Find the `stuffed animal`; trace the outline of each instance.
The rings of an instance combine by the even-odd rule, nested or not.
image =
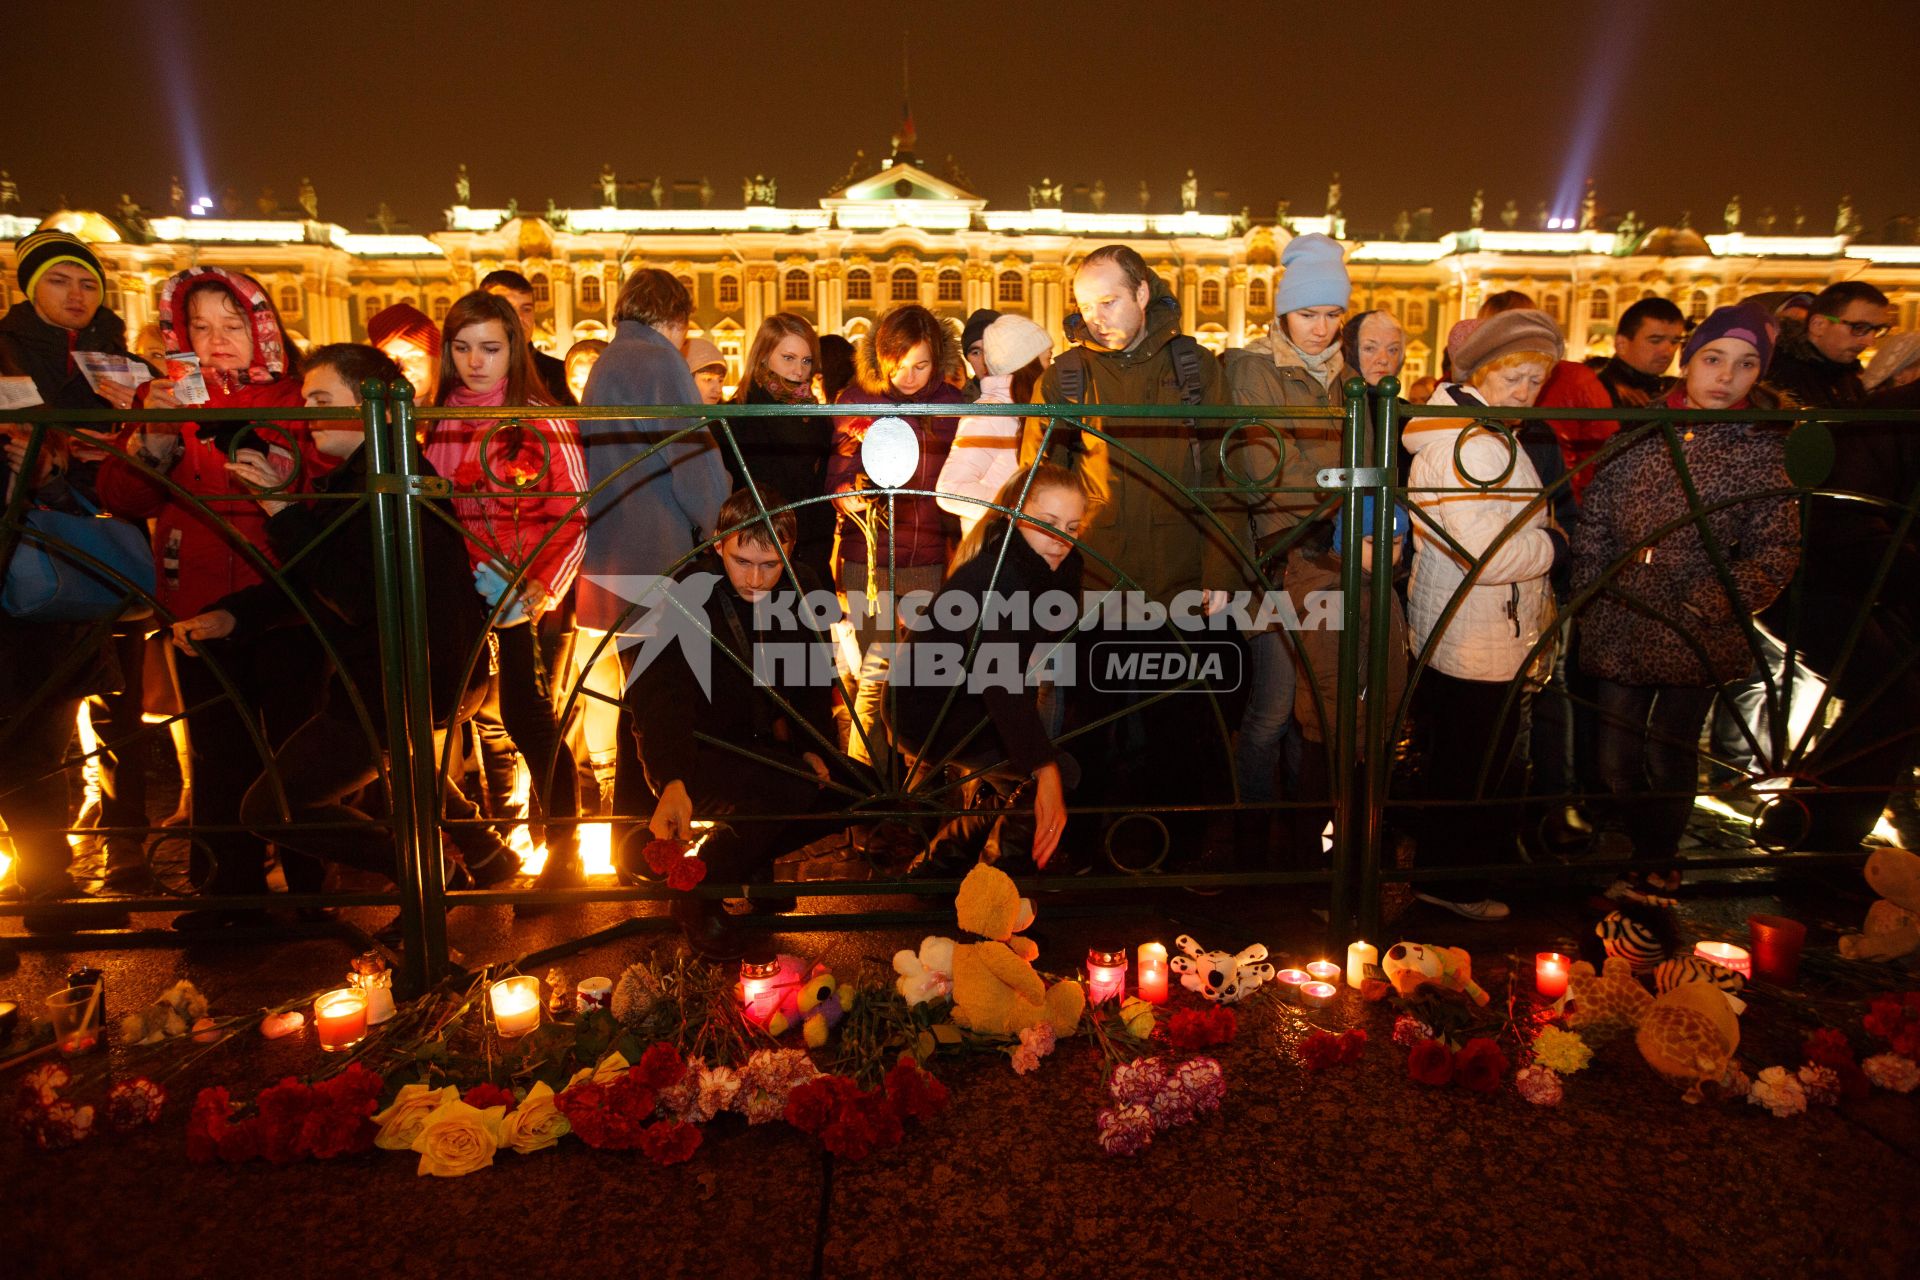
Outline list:
[[[979,863],[965,876],[955,902],[959,928],[984,940],[956,944],[953,949],[953,1021],[960,1026],[983,1034],[1012,1035],[1043,1022],[1049,1024],[1057,1037],[1076,1032],[1085,1006],[1085,992],[1078,982],[1065,979],[1048,988],[1031,965],[1039,950],[1031,940],[1016,935],[1034,919],[1031,902],[1021,899],[1012,879],[994,867]]]
[[[1880,898],[1867,910],[1863,933],[1846,935],[1839,940],[1839,953],[1850,959],[1885,961],[1900,959],[1920,950],[1920,856],[1901,848],[1883,847],[1872,852],[1865,866],[1866,881]]]
[[[893,967],[897,974],[896,989],[911,1007],[950,995],[952,990],[955,941],[950,938],[929,935],[921,943],[918,952],[904,949],[897,952],[893,959]]]
[[[844,1015],[846,1002],[853,994],[852,985],[839,983],[824,963],[816,963],[806,978],[795,987],[782,994],[780,1004],[767,1023],[768,1032],[778,1037],[797,1026],[802,1028],[804,1041],[811,1049],[825,1045],[828,1032]]]
[[[1412,997],[1421,987],[1431,985],[1441,990],[1463,993],[1480,1006],[1488,1005],[1489,995],[1472,980],[1470,954],[1462,948],[1439,947],[1401,942],[1388,949],[1381,961],[1382,970],[1395,991],[1403,997]]]
[[[186,1035],[193,1024],[207,1015],[209,1003],[191,982],[183,979],[163,991],[154,1003],[143,1009],[122,1018],[119,1027],[120,1043],[132,1045],[153,1044],[167,1038]]]
[[[1653,1002],[1653,996],[1634,978],[1630,962],[1622,957],[1609,957],[1599,975],[1587,961],[1576,962],[1569,975],[1568,1022],[1570,1027],[1590,1036],[1603,1036],[1638,1027]]]
[[[1688,1085],[1687,1101],[1699,1101],[1702,1083],[1721,1080],[1731,1062],[1740,1040],[1739,1022],[1725,994],[1709,982],[1687,982],[1658,997],[1644,1011],[1635,1040],[1645,1060],[1665,1079]]]
[[[1677,937],[1667,913],[1657,908],[1643,906],[1612,911],[1595,925],[1595,933],[1606,958],[1619,957],[1627,960],[1636,974],[1653,972],[1673,950]]]
[[[1730,995],[1736,994],[1744,988],[1745,978],[1736,971],[1696,956],[1676,956],[1660,964],[1655,972],[1655,985],[1657,993],[1664,994],[1688,982],[1705,982]]]
[[[1175,943],[1183,953],[1170,961],[1170,971],[1180,975],[1182,986],[1216,1004],[1233,1004],[1274,977],[1275,968],[1266,961],[1269,952],[1263,944],[1252,944],[1234,955],[1220,950],[1206,951],[1189,935],[1180,935]]]

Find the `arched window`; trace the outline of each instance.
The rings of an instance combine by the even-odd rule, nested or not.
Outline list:
[[[894,269],[891,274],[890,299],[896,303],[917,301],[919,296],[919,272],[911,267],[902,266]]]
[[[370,318],[382,310],[380,297],[368,294],[363,300],[363,313],[366,318]]]
[[[1547,293],[1543,301],[1544,309],[1551,320],[1557,325],[1562,325],[1565,321],[1564,303],[1561,295],[1557,292]]]
[[[1609,321],[1611,317],[1611,295],[1607,289],[1595,289],[1590,299],[1589,314],[1589,319],[1595,321]]]
[[[1408,302],[1406,311],[1405,326],[1408,330],[1417,332],[1424,331],[1428,324],[1428,303],[1423,299],[1413,299]]]
[[[1708,294],[1703,290],[1694,290],[1690,295],[1688,307],[1688,317],[1691,321],[1698,322],[1707,318],[1709,311],[1709,301]]]
[[[1208,279],[1202,282],[1200,289],[1200,305],[1203,310],[1216,311],[1220,309],[1222,302],[1222,293],[1220,281],[1214,279]]]
[[[1268,282],[1265,278],[1257,277],[1249,281],[1247,303],[1250,312],[1257,313],[1265,312],[1271,305]]]
[[[582,306],[589,308],[599,308],[603,302],[603,289],[601,276],[597,270],[583,273],[579,279],[579,295]]]
[[[687,291],[690,298],[697,300],[697,290],[695,278],[689,274],[681,274],[676,277]]]
[[[963,280],[961,271],[950,269],[939,272],[937,298],[942,303],[958,303],[964,301]]]
[[[543,273],[537,273],[531,277],[530,281],[533,286],[535,304],[542,307],[550,305],[551,299],[551,288],[548,276]]]
[[[431,311],[432,317],[436,323],[444,321],[450,309],[451,300],[443,295],[432,298]]]
[[[786,272],[783,281],[783,301],[804,303],[810,301],[811,294],[810,277],[805,270],[796,268]]]
[[[282,285],[277,292],[277,306],[283,318],[291,318],[299,316],[301,312],[301,291],[296,285]]]
[[[1023,304],[1025,299],[1024,279],[1017,271],[1009,270],[1000,273],[998,277],[997,294],[997,301],[1001,303],[1014,304]]]
[[[717,282],[717,304],[723,307],[736,307],[740,305],[740,282],[738,277],[733,275],[721,275]]]
[[[848,301],[872,301],[872,274],[864,268],[856,268],[849,271],[846,278],[846,297]]]

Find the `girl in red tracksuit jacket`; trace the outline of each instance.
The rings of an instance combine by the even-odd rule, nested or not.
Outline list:
[[[229,474],[227,445],[247,423],[142,424],[129,430],[121,445],[145,466],[112,456],[102,464],[97,483],[102,502],[116,515],[154,523],[154,550],[159,569],[157,593],[163,625],[198,616],[221,597],[261,581],[260,560],[271,561],[263,514],[250,489]],[[265,289],[247,274],[197,266],[173,275],[161,289],[158,320],[169,351],[198,355],[209,409],[260,409],[260,417],[241,444],[299,466],[288,487],[303,492],[315,476],[334,465],[313,448],[307,423],[271,421],[271,410],[302,405],[300,360]],[[288,650],[301,642],[287,636],[242,645],[203,625],[189,634],[174,629],[184,657],[176,664],[190,740],[192,816],[195,827],[237,823],[240,799],[264,765],[255,735],[264,726],[269,743],[305,719],[325,674],[316,668],[304,679]],[[198,834],[193,844],[195,881],[211,894],[265,892],[265,845],[248,834]],[[189,913],[175,921],[179,928],[222,926],[251,918],[245,913],[210,910]],[[180,408],[171,378],[145,383],[139,401],[149,408]],[[318,888],[318,865],[285,868],[295,888]]]
[[[560,732],[537,639],[537,618],[567,598],[584,553],[586,474],[574,423],[566,419],[430,419],[422,451],[454,488],[453,507],[462,524],[479,591],[495,610],[501,723],[531,770],[535,797],[547,818],[573,818],[578,811],[574,762]],[[444,321],[437,404],[442,408],[548,407],[552,405],[533,370],[530,346],[512,308],[495,295],[476,291],[455,302]],[[555,887],[581,882],[575,825],[547,829],[548,863],[539,883]]]

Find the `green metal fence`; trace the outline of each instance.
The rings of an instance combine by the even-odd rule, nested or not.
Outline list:
[[[1507,878],[1608,874],[1631,865],[1624,861],[1538,859],[1520,866],[1499,849],[1484,867],[1439,869],[1397,866],[1391,832],[1421,813],[1467,802],[1484,808],[1605,799],[1598,795],[1425,797],[1406,784],[1395,763],[1427,657],[1392,652],[1388,635],[1398,587],[1393,573],[1362,573],[1362,539],[1389,546],[1396,506],[1409,508],[1422,537],[1441,549],[1450,541],[1426,506],[1449,493],[1472,495],[1502,487],[1507,475],[1462,477],[1459,486],[1414,492],[1400,479],[1401,429],[1408,416],[1475,418],[1520,457],[1517,424],[1536,419],[1618,419],[1622,431],[1588,466],[1601,466],[1648,439],[1664,438],[1691,493],[1678,434],[1727,414],[1657,410],[1529,410],[1406,406],[1391,379],[1372,389],[1350,383],[1337,409],[1237,406],[891,405],[833,406],[836,412],[915,418],[966,414],[1028,418],[1042,445],[1081,433],[1183,504],[1194,535],[1232,546],[1239,587],[1255,593],[1283,591],[1286,561],[1315,522],[1372,497],[1372,527],[1352,519],[1343,523],[1335,705],[1318,704],[1333,795],[1332,850],[1319,866],[1130,874],[1113,867],[1068,879],[1044,877],[1029,887],[1098,893],[1185,888],[1324,886],[1330,902],[1330,942],[1378,934],[1383,885],[1485,872]],[[29,460],[50,440],[137,420],[204,424],[261,419],[314,424],[351,421],[367,432],[368,492],[328,498],[330,529],[356,519],[368,522],[374,554],[369,570],[377,603],[381,677],[379,689],[346,688],[355,721],[385,763],[381,776],[385,812],[371,826],[393,840],[397,886],[392,892],[302,895],[303,906],[397,906],[407,984],[425,983],[447,968],[446,909],[464,902],[537,903],[658,900],[672,896],[663,885],[647,883],[568,890],[448,890],[441,840],[469,826],[498,826],[498,819],[448,816],[452,736],[437,747],[428,681],[427,586],[422,548],[426,522],[453,520],[443,501],[456,494],[450,479],[428,477],[421,466],[419,436],[443,418],[521,420],[526,410],[416,408],[406,383],[371,388],[359,411],[294,409],[115,413],[36,410],[14,415],[30,427]],[[1741,411],[1739,421],[1778,423],[1795,432],[1794,458],[1806,460],[1781,490],[1751,497],[1797,503],[1803,536],[1833,503],[1881,510],[1893,534],[1836,666],[1844,667],[1876,608],[1899,546],[1911,538],[1920,489],[1900,503],[1823,488],[1821,433],[1888,414]],[[1160,823],[1176,815],[1202,820],[1243,812],[1295,813],[1319,807],[1294,800],[1250,801],[1241,795],[1231,767],[1234,725],[1231,706],[1220,693],[1195,683],[1068,727],[1058,740],[1063,747],[1092,744],[1101,732],[1169,697],[1205,697],[1212,755],[1227,763],[1227,778],[1207,795],[1184,803],[1068,803],[1075,821],[1101,823],[1149,813]],[[960,797],[965,773],[944,766],[864,768],[833,741],[814,743],[833,757],[834,816],[856,824],[895,822],[926,828],[965,809]],[[1767,681],[1765,703],[1773,729],[1759,746],[1768,772],[1814,788],[1847,758],[1830,750],[1832,690],[1796,690],[1797,637],[1787,628],[1787,681]],[[329,623],[300,584],[300,562],[275,564],[234,527],[233,510],[256,495],[198,496],[124,449],[110,444],[105,451],[162,486],[167,499],[206,522],[264,580],[284,592],[303,636],[337,668]],[[661,423],[647,456],[682,441],[709,442],[746,469],[740,437],[768,418],[824,416],[825,405],[593,407],[564,411],[586,430],[603,419]],[[706,896],[951,897],[956,881],[869,874],[857,879],[700,886]],[[1340,465],[1321,470],[1311,486],[1278,487],[1271,482],[1286,455],[1285,423],[1313,420],[1340,427]],[[246,704],[259,693],[257,676],[229,668],[218,647],[203,647],[180,660],[207,662],[226,697],[245,710],[263,777],[277,779],[273,733]],[[1296,494],[1311,513],[1273,546],[1257,550],[1244,533],[1246,506],[1261,495]],[[1173,475],[1130,444],[1130,422],[1165,422],[1174,414],[1186,425],[1171,429],[1190,445],[1188,476]],[[106,832],[145,839],[148,852],[247,831],[269,841],[290,824],[195,823],[186,826]],[[1688,867],[1785,866],[1859,858],[1858,849],[1795,849],[1687,858]],[[175,910],[197,902],[192,882],[175,879],[161,896],[73,900],[77,918],[87,912]],[[1388,688],[1390,664],[1411,661],[1406,696],[1388,713],[1361,714],[1362,699],[1345,691]],[[1269,475],[1242,475],[1228,457],[1256,431],[1276,442],[1276,465]],[[22,519],[31,501],[23,486],[7,503],[0,533],[0,564],[31,534]],[[563,719],[577,707],[618,701],[577,674],[557,700]],[[1894,692],[1916,657],[1912,651],[1890,665],[1864,699],[1852,698],[1848,714]],[[1077,540],[1094,572],[1120,590],[1138,585],[1128,569]],[[1609,585],[1629,556],[1563,607],[1561,632]],[[1489,555],[1558,491],[1530,489],[1523,509],[1484,555]],[[611,822],[611,830],[644,831],[645,812],[572,819],[577,823]],[[179,619],[129,587],[129,604],[152,610],[149,626],[164,629]],[[875,488],[870,496],[890,506],[906,496],[933,496],[929,488]],[[1525,668],[1509,682],[1508,705],[1516,710],[1533,691]],[[683,570],[733,530],[721,529],[663,572]],[[221,898],[222,906],[286,905],[290,898],[276,894]],[[589,661],[572,665],[584,674],[615,640],[611,633],[589,640]],[[1788,727],[1809,696],[1818,702],[1806,732],[1794,735]],[[833,502],[834,494],[787,495],[787,510]],[[1444,626],[1478,578],[1475,564],[1441,619]],[[484,641],[465,657],[470,672],[488,659]],[[1676,528],[1711,515],[1696,500]],[[891,534],[880,551],[890,584],[894,558]],[[11,723],[0,720],[0,743],[22,717],[36,713],[30,705]],[[23,779],[0,779],[0,811],[7,793]],[[1301,652],[1302,679],[1314,681],[1311,658]],[[581,492],[563,495],[582,509],[593,495]],[[1793,803],[1793,792],[1770,793],[1772,804]],[[762,815],[733,821],[776,821],[798,815]],[[852,691],[841,673],[839,695],[851,705]],[[1797,575],[1790,590],[1798,602],[1806,585]],[[1726,555],[1715,551],[1716,571],[1725,577]],[[0,904],[0,914],[27,909],[18,902]],[[529,566],[509,565],[518,586]],[[85,761],[69,755],[58,766],[70,770]],[[767,692],[790,715],[794,708],[771,689]],[[146,733],[166,733],[165,722],[147,725]],[[1896,785],[1912,788],[1910,771]],[[1536,653],[1555,638],[1542,635]],[[708,741],[724,751],[739,745]]]

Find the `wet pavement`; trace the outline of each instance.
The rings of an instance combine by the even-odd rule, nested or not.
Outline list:
[[[280,1042],[240,1036],[179,1081],[158,1127],[43,1155],[9,1130],[0,1138],[10,1273],[21,1276],[634,1274],[680,1276],[1527,1276],[1876,1277],[1920,1274],[1920,1097],[1887,1094],[1782,1121],[1743,1103],[1688,1105],[1641,1061],[1629,1038],[1606,1046],[1553,1110],[1529,1106],[1510,1085],[1490,1096],[1412,1084],[1390,1032],[1393,1011],[1343,990],[1333,1007],[1307,1012],[1268,998],[1245,1004],[1236,1041],[1215,1051],[1229,1083],[1224,1107],[1129,1159],[1104,1156],[1095,1141],[1102,1055],[1087,1037],[1069,1041],[1027,1077],[993,1053],[935,1062],[953,1102],[899,1145],[855,1164],[825,1158],[814,1141],[785,1126],[716,1120],[692,1162],[661,1170],[636,1153],[599,1153],[575,1141],[456,1180],[418,1179],[412,1155],[389,1153],[293,1166],[193,1166],[185,1157],[184,1112],[201,1084],[228,1083],[239,1097],[318,1064],[311,1033]],[[1321,928],[1294,893],[1165,894],[1112,907],[1083,894],[1041,901],[1042,969],[1069,971],[1093,944],[1126,946],[1185,933],[1225,950],[1262,940],[1285,963],[1318,959]],[[279,1003],[342,977],[356,948],[347,937],[303,936],[265,947],[223,942],[84,955],[105,971],[116,1014],[146,1001],[179,976],[191,978],[223,1014]],[[1386,938],[1466,946],[1497,1009],[1506,1003],[1508,957],[1572,948],[1586,926],[1580,897],[1542,891],[1502,924],[1472,924],[1416,905]],[[1816,952],[1865,910],[1865,895],[1728,877],[1698,888],[1681,912],[1682,937],[1741,938],[1749,911],[1776,909],[1810,922]],[[1820,1019],[1857,1028],[1864,993],[1811,970],[1792,991],[1753,987],[1740,1056],[1750,1069],[1799,1061],[1799,1037]],[[460,908],[449,917],[451,940],[471,965],[509,960],[631,916],[627,907],[598,906],[519,916],[504,907]],[[819,929],[775,935],[780,946],[850,972],[946,925],[857,933]],[[1360,1064],[1309,1073],[1294,1049],[1312,1026],[1370,1032]],[[0,995],[32,1003],[59,985],[78,955],[25,950]],[[629,938],[557,962],[570,981],[620,969],[667,937]],[[903,904],[811,899],[807,912]],[[372,927],[385,912],[344,913]]]

